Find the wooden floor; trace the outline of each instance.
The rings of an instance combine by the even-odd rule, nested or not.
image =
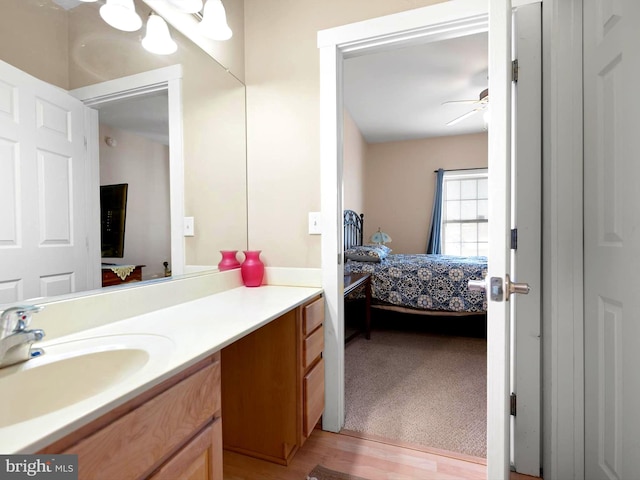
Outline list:
[[[421,450],[393,445],[379,441],[315,430],[301,450],[297,452],[291,464],[286,467],[230,452],[224,451],[224,480],[306,480],[307,475],[318,463],[330,469],[363,477],[370,480],[486,480],[486,465],[479,463],[432,453]],[[533,480],[536,478],[512,473],[511,480]]]

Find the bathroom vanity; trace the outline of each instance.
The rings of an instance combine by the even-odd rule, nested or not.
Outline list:
[[[70,453],[79,455],[80,479],[222,479],[222,446],[254,456],[286,464],[308,436],[320,417],[324,406],[323,334],[324,302],[319,287],[262,286],[258,288],[238,287],[140,315],[61,336],[42,343],[50,374],[59,360],[62,373],[48,392],[39,392],[42,403],[64,391],[69,404],[50,408],[34,405],[32,417],[27,414],[13,423],[7,419],[0,423],[0,450],[4,453]],[[42,368],[35,358],[4,374],[22,375]],[[76,351],[83,370],[68,363]],[[101,378],[111,383],[101,389]],[[90,377],[82,378],[82,371],[92,372]],[[262,442],[251,442],[256,438],[267,438]]]

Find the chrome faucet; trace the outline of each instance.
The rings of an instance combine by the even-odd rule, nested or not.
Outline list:
[[[35,348],[31,348],[33,343],[42,339],[45,335],[44,331],[40,329],[26,330],[31,321],[31,315],[38,312],[45,307],[39,306],[16,306],[4,310],[0,316],[0,368],[18,363],[40,355],[44,353],[43,349]]]

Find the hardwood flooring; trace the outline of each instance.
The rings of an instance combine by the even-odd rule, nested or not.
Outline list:
[[[286,467],[227,451],[224,452],[224,480],[305,480],[308,474],[318,463],[330,469],[374,480],[486,480],[486,465],[466,459],[447,456],[405,446],[392,445],[381,441],[315,430],[302,448],[295,455],[290,465]],[[535,477],[513,474],[510,480],[534,480]]]

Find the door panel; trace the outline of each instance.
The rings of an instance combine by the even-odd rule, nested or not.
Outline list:
[[[514,56],[518,61],[518,81],[513,83],[514,142],[512,210],[513,214],[512,227],[517,229],[517,248],[512,250],[511,277],[529,284],[531,291],[526,295],[512,296],[512,340],[514,347],[512,382],[512,390],[517,396],[517,414],[512,418],[513,444],[512,460],[517,472],[536,477],[540,475],[541,415],[541,340],[541,190],[542,150],[541,116],[542,112],[542,75],[541,56],[542,11],[540,2],[516,8],[514,14]]]
[[[84,135],[84,105],[65,91],[41,81],[5,63],[0,63],[0,194],[2,205],[0,213],[0,303],[8,303],[30,298],[64,294],[93,287],[89,272],[98,270],[100,258],[89,258],[87,243],[87,221],[84,210],[86,204],[87,158]]]
[[[488,137],[489,147],[488,165],[489,171],[489,247],[487,279],[495,278],[503,279],[510,270],[510,253],[509,236],[511,220],[510,208],[511,184],[510,162],[511,154],[511,36],[512,9],[510,0],[489,0],[489,88],[491,95],[490,116]],[[509,403],[510,365],[510,312],[509,303],[503,300],[489,300],[487,315],[487,478],[498,480],[509,478],[510,450],[510,407]],[[489,299],[490,288],[486,287]]]
[[[590,479],[617,479],[636,478],[640,469],[640,419],[637,414],[637,406],[640,402],[640,378],[637,373],[637,366],[640,361],[640,321],[636,306],[638,294],[637,273],[640,268],[640,212],[636,199],[640,186],[640,169],[637,158],[640,151],[639,124],[640,100],[637,95],[637,79],[640,74],[640,53],[637,48],[637,25],[640,20],[640,3],[635,0],[602,1],[585,0],[584,5],[584,210],[585,394],[585,478]]]

